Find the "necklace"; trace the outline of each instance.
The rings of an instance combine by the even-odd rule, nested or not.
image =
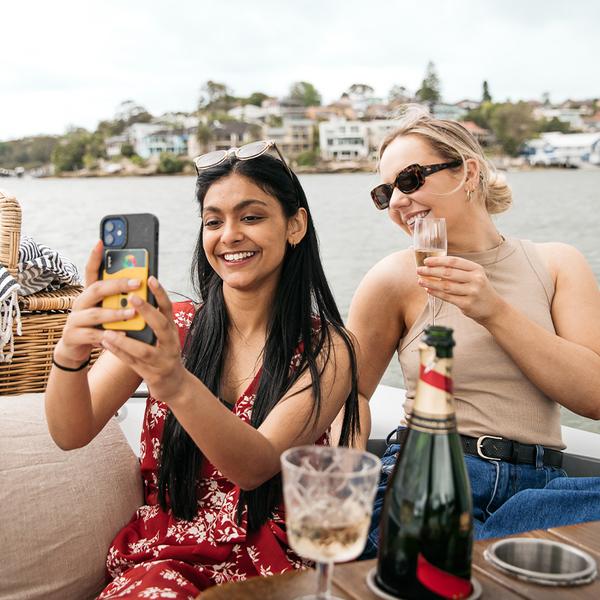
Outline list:
[[[493,272],[491,268],[497,264],[501,248],[506,240],[502,234],[499,234],[500,240],[498,244],[489,249],[489,251],[496,249],[496,253],[493,261],[487,265],[482,265],[488,279],[491,284],[492,278],[492,274]]]

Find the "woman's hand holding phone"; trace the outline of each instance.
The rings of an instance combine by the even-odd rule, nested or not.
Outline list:
[[[101,345],[127,364],[143,378],[154,397],[168,403],[180,393],[188,373],[182,362],[178,330],[172,318],[172,305],[166,292],[155,277],[149,277],[148,285],[156,300],[157,308],[133,294],[129,301],[135,308],[136,313],[142,316],[155,335],[158,342],[153,346],[125,336],[121,333],[107,330],[103,332]]]
[[[88,358],[93,348],[101,346],[104,331],[98,327],[106,323],[131,319],[135,316],[136,312],[134,308],[117,309],[107,309],[99,306],[103,299],[109,296],[117,294],[128,294],[139,288],[141,281],[123,279],[99,280],[98,275],[103,258],[104,248],[102,241],[99,241],[92,250],[85,268],[85,289],[75,301],[66,322],[62,335],[54,351],[57,362],[68,367],[76,367]]]

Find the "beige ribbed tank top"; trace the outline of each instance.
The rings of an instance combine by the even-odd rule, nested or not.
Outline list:
[[[539,444],[558,449],[565,447],[561,437],[559,405],[545,395],[525,377],[519,368],[485,328],[463,314],[456,306],[438,299],[436,303],[436,323],[453,328],[455,342],[453,368],[454,392],[459,433],[471,436],[494,435],[529,444]],[[503,299],[546,330],[555,333],[550,311],[554,290],[553,282],[531,241],[507,239],[500,246],[487,251],[455,255],[477,263],[484,267],[490,282]],[[398,353],[407,391],[404,409],[407,414],[411,412],[418,378],[419,366],[418,344],[423,330],[430,320],[427,305],[399,344]]]

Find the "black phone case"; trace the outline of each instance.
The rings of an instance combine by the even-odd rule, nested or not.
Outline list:
[[[107,215],[102,218],[100,225],[100,238],[102,239],[104,222],[108,219],[120,217],[127,223],[127,235],[125,243],[121,248],[145,248],[148,252],[149,259],[148,266],[148,276],[158,277],[158,247],[159,221],[155,215],[148,213],[141,213],[137,214],[117,214]],[[150,344],[154,344],[156,340],[153,330],[147,325],[142,331],[125,331],[128,337]],[[151,305],[156,306],[156,298],[148,288],[148,301]],[[104,263],[100,268],[100,278],[103,274]]]

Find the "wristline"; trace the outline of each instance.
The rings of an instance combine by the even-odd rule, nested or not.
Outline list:
[[[86,361],[79,366],[75,368],[67,367],[60,364],[56,361],[53,353],[52,358],[52,364],[62,371],[71,372],[77,372],[82,370],[90,364],[91,360],[91,353]]]

